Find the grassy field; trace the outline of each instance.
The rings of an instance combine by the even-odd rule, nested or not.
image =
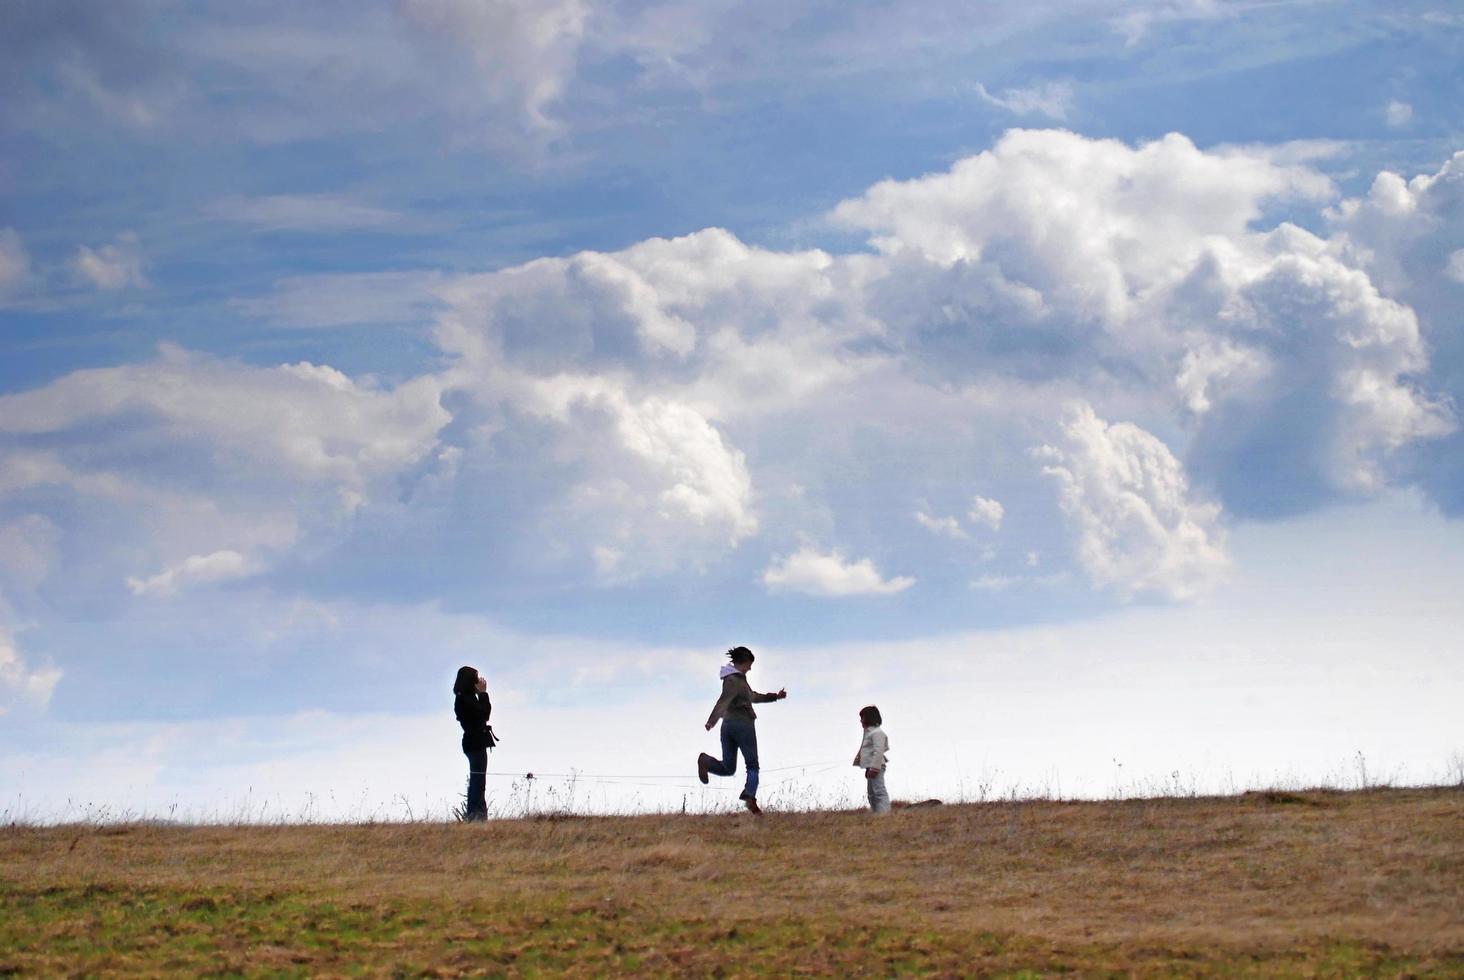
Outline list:
[[[0,974],[534,975],[827,973],[840,975],[1127,973],[1167,975],[1464,975],[1464,791],[1457,789],[1250,794],[1243,797],[1092,802],[1018,801],[904,810],[879,819],[860,812],[751,815],[539,818],[474,825],[413,824],[209,827],[139,825],[0,828]]]

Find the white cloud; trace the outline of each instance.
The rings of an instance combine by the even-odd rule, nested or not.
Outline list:
[[[538,428],[540,451],[516,464],[520,475],[552,470],[554,491],[537,501],[536,516],[564,533],[565,547],[592,558],[600,574],[623,579],[680,567],[703,568],[757,531],[752,472],[732,430],[758,431],[766,418],[817,406],[819,395],[856,376],[872,358],[842,353],[838,344],[870,321],[856,306],[858,271],[838,266],[822,251],[782,254],[747,246],[723,230],[711,229],[675,240],[652,239],[617,253],[581,253],[566,259],[547,259],[447,284],[441,292],[451,307],[439,320],[438,342],[457,358],[448,379],[494,420],[484,431],[507,443],[513,426]]]
[[[97,289],[107,291],[114,291],[129,287],[144,287],[149,284],[143,272],[143,258],[137,236],[132,233],[124,233],[111,243],[93,249],[84,245],[79,247],[72,261],[72,268],[77,276]]]
[[[1448,406],[1413,383],[1413,378],[1427,368],[1428,358],[1414,310],[1382,295],[1367,273],[1340,260],[1327,242],[1285,225],[1261,239],[1262,249],[1217,273],[1230,283],[1225,321],[1234,347],[1209,376],[1201,398],[1190,397],[1191,409],[1217,402],[1200,427],[1194,451],[1210,468],[1223,468],[1235,479],[1249,479],[1247,456],[1253,466],[1262,456],[1237,426],[1245,426],[1257,443],[1276,447],[1279,436],[1290,448],[1265,450],[1276,487],[1292,493],[1313,482],[1321,492],[1345,495],[1375,493],[1390,480],[1391,459],[1402,446],[1447,434],[1454,426]],[[1298,397],[1305,397],[1306,412],[1298,412]],[[1306,475],[1287,470],[1306,466]]]
[[[75,372],[38,389],[0,398],[0,497],[24,493],[57,504],[74,495],[85,500],[61,530],[67,535],[86,535],[84,574],[128,582],[134,594],[163,594],[186,585],[260,570],[268,558],[321,535],[330,536],[369,502],[402,493],[402,475],[419,464],[434,469],[430,455],[449,416],[439,403],[439,382],[426,376],[387,390],[368,380],[356,381],[331,368],[305,363],[258,369],[166,347],[158,360],[138,365]],[[138,568],[161,570],[138,576]]]
[[[993,530],[999,530],[1004,516],[1004,509],[1000,501],[980,496],[974,496],[967,514],[972,523],[986,526]]]
[[[871,243],[888,256],[912,255],[945,268],[984,262],[1003,287],[1034,290],[1043,306],[1121,326],[1140,313],[1146,293],[1193,267],[1215,239],[1241,239],[1268,199],[1317,199],[1333,192],[1329,181],[1305,167],[1280,165],[1265,155],[1247,151],[1203,152],[1178,133],[1133,149],[1116,140],[1091,140],[1067,132],[1015,130],[1005,135],[993,149],[959,161],[948,172],[906,181],[884,181],[833,210],[836,223],[871,233]]]
[[[12,633],[0,625],[0,715],[6,714],[19,703],[42,709],[48,704],[55,687],[62,676],[62,671],[54,668],[30,668],[19,652]]]
[[[1458,151],[1433,174],[1420,174],[1408,179],[1387,170],[1377,175],[1364,197],[1345,200],[1326,214],[1340,234],[1340,251],[1351,261],[1366,269],[1386,294],[1422,308],[1426,315],[1440,305],[1440,298],[1431,287],[1436,280],[1439,260],[1464,245],[1464,225],[1460,219],[1460,205],[1464,198],[1464,151]],[[1452,297],[1441,304],[1453,305]]]
[[[1042,471],[1057,482],[1061,507],[1076,532],[1078,560],[1094,583],[1126,595],[1149,592],[1175,599],[1189,599],[1215,586],[1229,564],[1218,507],[1193,498],[1183,468],[1160,439],[1129,423],[1110,424],[1097,417],[1090,406],[1083,404],[1070,408],[1061,428],[1060,446],[1045,445],[1036,453],[1045,463]]]
[[[798,551],[772,563],[763,573],[762,582],[771,591],[789,591],[824,597],[842,597],[858,595],[887,595],[899,593],[916,583],[914,578],[901,576],[886,580],[880,574],[871,559],[849,560],[837,549],[825,554],[809,545],[803,545]]]
[[[261,570],[260,564],[234,550],[221,550],[205,555],[193,555],[149,578],[127,577],[127,586],[134,595],[169,596],[188,586],[212,583],[250,576]]]
[[[561,423],[562,445],[588,464],[587,476],[573,488],[555,510],[573,526],[588,533],[587,545],[600,551],[597,564],[616,577],[630,577],[646,571],[662,571],[724,551],[757,531],[758,521],[752,507],[752,485],[743,454],[729,445],[706,418],[689,405],[657,397],[634,399],[612,385],[561,376],[534,386],[538,410]]]
[[[18,233],[12,227],[0,228],[0,297],[15,290],[26,282],[30,275],[30,257]]]
[[[984,101],[1017,115],[1040,114],[1059,121],[1065,120],[1073,104],[1073,89],[1071,83],[1064,81],[1050,81],[1026,88],[1007,89],[994,96],[981,83],[976,85],[976,92]]]
[[[1235,3],[1223,5],[1216,0],[1154,0],[1154,2],[1119,5],[1125,10],[1122,14],[1115,16],[1111,22],[1115,31],[1123,37],[1129,46],[1134,46],[1144,39],[1153,26],[1171,22],[1193,20],[1206,20],[1235,14],[1244,8],[1244,4]]]
[[[1456,283],[1464,284],[1464,247],[1454,251],[1450,254],[1445,266],[1445,275]]]
[[[1385,111],[1385,117],[1388,125],[1395,128],[1405,127],[1411,121],[1413,114],[1412,106],[1402,101],[1392,100],[1387,105]]]
[[[922,511],[916,511],[913,516],[921,526],[937,534],[956,539],[963,539],[967,537],[958,520],[954,517],[934,517]]]
[[[1190,411],[1201,415],[1214,407],[1209,394],[1212,389],[1239,392],[1250,390],[1265,378],[1270,369],[1270,360],[1262,352],[1223,340],[1218,340],[1212,343],[1199,343],[1187,350],[1183,356],[1175,384]]]
[[[146,584],[194,557],[229,551],[260,561],[351,512],[427,531],[445,521],[483,530],[483,546],[507,551],[523,573],[615,584],[678,571],[717,574],[733,568],[732,556],[809,533],[831,541],[863,505],[837,489],[853,480],[898,512],[964,485],[989,492],[954,517],[919,509],[914,521],[938,536],[1005,528],[1010,553],[1054,549],[1057,523],[1039,512],[1014,532],[999,499],[1030,499],[1036,476],[1023,454],[1054,429],[1056,406],[1075,398],[1166,439],[1166,458],[1235,516],[1284,512],[1406,481],[1407,449],[1452,424],[1444,403],[1420,382],[1430,363],[1416,317],[1363,262],[1363,226],[1388,231],[1440,209],[1422,183],[1380,178],[1367,204],[1339,204],[1332,240],[1290,225],[1258,227],[1273,202],[1297,210],[1333,191],[1295,148],[1197,148],[1181,135],[1136,147],[1059,132],[1016,131],[942,174],[878,185],[835,210],[835,219],[869,233],[875,251],[780,251],[748,245],[720,228],[451,278],[426,271],[283,279],[270,296],[241,302],[257,314],[300,326],[435,319],[442,369],[391,389],[314,363],[255,370],[176,352],[158,364],[79,372],[34,392],[0,397],[0,434],[43,436],[25,449],[5,445],[12,478],[130,501],[165,488],[187,500],[199,530],[130,560],[119,573]],[[1176,596],[1192,590],[1145,571],[1124,566],[1110,587]],[[110,455],[79,448],[109,425],[125,441]],[[143,471],[159,443],[174,462],[164,480]],[[875,532],[896,537],[916,530],[903,520]],[[927,539],[908,567],[935,557]]]
[[[476,66],[481,95],[490,105],[509,106],[521,113],[529,128],[551,131],[557,127],[547,111],[574,78],[578,55],[593,5],[583,0],[405,0],[401,7],[412,20],[434,30],[453,43],[467,47]]]
[[[1428,361],[1413,311],[1386,296],[1348,248],[1285,223],[1266,232],[1253,227],[1269,200],[1323,200],[1334,188],[1293,153],[1246,147],[1203,152],[1179,135],[1136,148],[1057,132],[1016,132],[944,173],[902,182],[886,181],[834,209],[835,221],[872,232],[871,243],[902,271],[880,286],[896,292],[887,303],[914,328],[905,350],[919,357],[919,332],[965,328],[988,364],[998,349],[978,346],[1002,324],[1011,333],[1059,338],[1072,354],[1037,365],[1074,383],[1081,398],[1114,397],[1133,410],[1166,418],[1177,407],[1153,404],[1161,385],[1199,418],[1186,451],[1205,481],[1241,514],[1284,513],[1336,497],[1372,493],[1395,478],[1393,467],[1402,447],[1452,431],[1448,406],[1414,382]],[[1348,228],[1398,236],[1393,226],[1415,227],[1416,202],[1445,183],[1438,178],[1404,181],[1384,174],[1365,205],[1345,201],[1334,219]],[[1119,373],[1095,385],[1100,361],[1145,379],[1138,392],[1118,394]],[[932,370],[949,370],[952,347],[946,342]],[[1268,473],[1254,471],[1262,456],[1275,456]],[[933,265],[950,271],[940,275],[920,271]]]
[[[346,195],[332,194],[287,195],[233,196],[218,199],[206,207],[206,213],[219,219],[248,225],[272,231],[331,232],[369,230],[399,230],[411,226],[411,219],[402,213],[362,202]]]
[[[250,368],[165,345],[159,360],[141,365],[78,371],[33,391],[0,396],[0,433],[40,436],[83,431],[88,424],[129,413],[145,416],[175,445],[197,441],[205,444],[220,465],[265,466],[270,473],[290,472],[310,481],[334,482],[353,490],[363,489],[375,476],[391,473],[420,458],[435,444],[437,432],[449,419],[438,402],[439,382],[430,377],[417,378],[389,391],[352,379],[332,368],[303,362],[270,368]]]

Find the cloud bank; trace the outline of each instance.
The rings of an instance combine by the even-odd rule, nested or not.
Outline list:
[[[1411,182],[1384,173],[1365,200],[1339,200],[1329,180],[1288,154],[1263,148],[1200,149],[1180,134],[1136,146],[1059,131],[1017,130],[941,173],[877,184],[834,208],[826,220],[865,239],[865,248],[780,250],[748,243],[721,229],[516,264],[482,274],[378,273],[374,285],[406,294],[398,315],[430,317],[437,364],[393,384],[308,361],[260,367],[165,346],[152,361],[75,372],[0,399],[0,524],[47,529],[48,564],[9,586],[18,615],[41,608],[48,580],[81,573],[104,608],[253,583],[309,593],[342,577],[390,593],[405,565],[420,593],[500,598],[567,588],[648,589],[665,598],[712,588],[735,599],[763,593],[885,603],[946,594],[949,606],[1019,595],[1040,552],[1045,588],[1092,591],[1104,601],[1194,599],[1225,576],[1228,527],[1417,484],[1447,507],[1459,507],[1457,450],[1435,458],[1427,446],[1456,446],[1461,347],[1449,331],[1460,285],[1449,273],[1460,249],[1459,160]],[[1315,213],[1326,234],[1267,217],[1280,209]]]

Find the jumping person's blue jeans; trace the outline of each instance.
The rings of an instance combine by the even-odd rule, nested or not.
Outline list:
[[[726,718],[721,723],[720,734],[722,750],[722,760],[713,760],[707,767],[709,772],[722,776],[731,776],[736,773],[738,752],[740,749],[747,771],[746,783],[742,796],[755,798],[759,782],[759,764],[755,723],[750,720],[738,718]]]
[[[468,759],[469,771],[465,812],[464,817],[468,820],[486,820],[487,812],[485,795],[486,785],[487,750],[485,747],[469,747],[464,739],[463,750]]]

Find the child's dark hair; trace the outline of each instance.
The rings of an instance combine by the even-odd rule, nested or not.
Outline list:
[[[869,705],[862,708],[859,713],[860,721],[867,727],[882,726],[882,718],[879,709],[873,705]]]
[[[751,650],[744,646],[738,646],[727,650],[730,661],[734,664],[740,665],[753,663],[755,658]]]

